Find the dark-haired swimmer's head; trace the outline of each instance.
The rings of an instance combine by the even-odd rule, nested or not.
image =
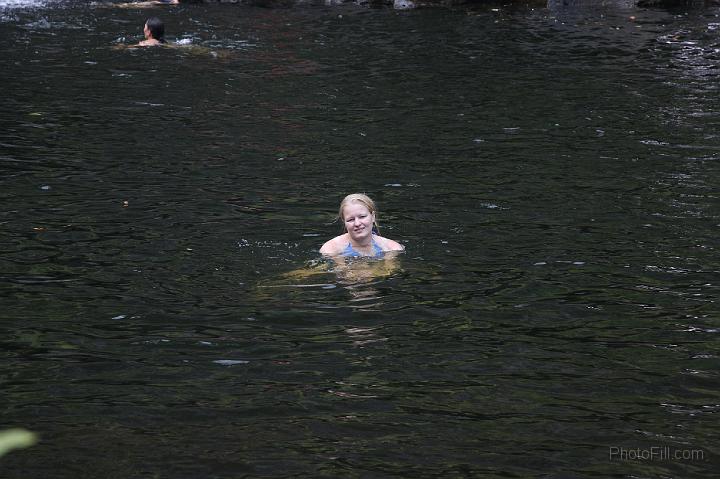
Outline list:
[[[165,42],[164,37],[164,25],[162,21],[157,17],[149,17],[146,22],[144,28],[145,37],[149,39],[151,38],[163,43]]]

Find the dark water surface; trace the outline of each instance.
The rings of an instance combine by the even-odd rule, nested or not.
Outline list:
[[[1,427],[22,426],[41,434],[41,443],[0,459],[1,478],[482,477],[717,477],[720,429],[718,238],[720,223],[720,11],[504,9],[391,11],[346,7],[257,8],[215,5],[157,9],[113,8],[78,2],[22,7],[0,7],[0,236]],[[396,264],[363,265],[354,275],[336,275],[317,263],[319,245],[339,231],[331,218],[345,193],[365,191],[379,203],[383,233],[405,244],[407,251]],[[112,47],[138,41],[145,17],[162,16],[172,48],[125,50]],[[702,459],[636,458],[653,447],[702,452]]]

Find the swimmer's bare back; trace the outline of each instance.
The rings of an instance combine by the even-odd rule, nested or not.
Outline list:
[[[171,6],[180,4],[179,0],[172,0],[170,1],[147,1],[133,2],[114,4],[106,4],[109,6],[116,8],[136,8],[140,9],[149,8],[154,8],[166,6]]]
[[[112,49],[115,50],[141,49],[144,48],[157,46],[168,47],[174,47],[175,45],[165,43],[161,43],[145,44],[145,41],[138,42],[140,43],[127,45],[125,44],[118,44],[113,46]]]

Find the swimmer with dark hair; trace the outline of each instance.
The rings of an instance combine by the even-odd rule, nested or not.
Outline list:
[[[164,36],[164,23],[157,17],[149,17],[146,22],[143,29],[145,39],[136,45],[141,47],[152,46],[157,46],[166,43]]]

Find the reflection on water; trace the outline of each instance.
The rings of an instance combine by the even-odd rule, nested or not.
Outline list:
[[[599,11],[557,5],[550,9],[480,5],[467,9],[399,11],[351,6],[266,9],[225,5],[182,5],[161,10],[169,41],[188,45],[120,52],[112,46],[138,41],[147,10],[64,2],[36,8],[9,8],[0,12],[4,95],[0,96],[0,338],[3,354],[4,422],[39,432],[41,443],[3,458],[3,477],[392,477],[570,476],[575,477],[714,477],[718,373],[718,179],[716,8],[676,10],[599,7]],[[330,264],[317,260],[320,243],[334,235],[335,199],[351,191],[365,191],[385,207],[383,228],[408,249],[392,260]],[[703,449],[704,461],[610,461],[609,447],[656,447]]]
[[[383,293],[380,289],[402,273],[399,254],[387,254],[384,259],[338,257],[331,260],[309,262],[305,267],[281,274],[278,278],[263,279],[259,285],[261,295],[264,288],[266,293],[276,298],[284,292],[289,295],[298,294],[302,303],[312,300],[307,289],[326,290],[327,295],[322,299],[320,308],[349,308],[357,310],[381,310],[383,305]],[[348,299],[329,299],[329,294],[336,296],[336,288],[345,292]]]

